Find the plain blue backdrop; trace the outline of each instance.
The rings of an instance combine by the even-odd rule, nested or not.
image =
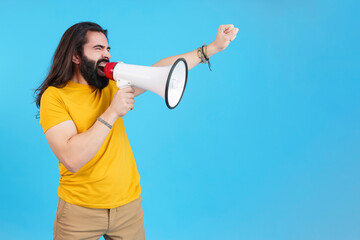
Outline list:
[[[46,77],[55,50],[64,31],[79,21],[93,21],[108,29],[112,60],[148,66],[165,57],[190,51],[213,40],[220,24],[232,23],[240,29],[236,40],[224,51],[212,57],[213,72],[201,64],[189,72],[188,83],[182,102],[175,110],[168,110],[162,98],[149,92],[137,98],[135,109],[123,118],[141,177],[145,227],[147,240],[181,240],[185,239],[310,240],[324,239],[360,240],[360,126],[360,58],[359,1],[323,0],[296,0],[178,1],[32,1],[0,0],[1,104],[0,132],[1,170],[0,239],[51,239],[53,223],[57,204],[58,162],[48,146],[36,115],[37,109],[33,101],[33,91]]]

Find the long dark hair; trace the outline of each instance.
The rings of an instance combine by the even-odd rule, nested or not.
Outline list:
[[[107,38],[107,31],[97,24],[90,22],[81,22],[72,26],[64,33],[56,50],[54,54],[51,67],[48,75],[42,84],[35,90],[34,95],[35,101],[38,108],[40,107],[41,97],[44,92],[49,86],[62,87],[70,80],[73,75],[74,71],[74,66],[72,61],[72,57],[76,54],[82,57],[83,51],[83,45],[87,43],[86,34],[89,31],[102,32]]]

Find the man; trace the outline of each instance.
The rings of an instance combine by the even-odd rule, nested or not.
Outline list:
[[[55,52],[53,62],[48,76],[37,90],[36,102],[40,110],[40,123],[50,146],[59,161],[60,178],[58,191],[59,201],[54,224],[54,239],[99,239],[102,235],[106,239],[145,239],[141,201],[140,178],[127,136],[122,118],[130,110],[134,109],[134,97],[141,94],[146,90],[130,87],[119,90],[114,81],[109,81],[104,74],[104,67],[111,57],[107,37],[107,32],[98,25],[90,22],[81,22],[70,27],[64,34]],[[188,53],[163,59],[152,66],[165,66],[173,64],[175,60],[181,57],[185,58],[190,69],[202,62],[207,62],[212,55],[225,49],[231,41],[235,39],[238,29],[231,25],[221,25],[213,43]]]

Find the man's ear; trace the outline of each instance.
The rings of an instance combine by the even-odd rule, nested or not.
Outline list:
[[[72,58],[72,62],[76,64],[80,64],[81,62],[81,61],[80,57],[78,53],[75,53]]]

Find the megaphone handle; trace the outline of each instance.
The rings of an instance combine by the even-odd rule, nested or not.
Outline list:
[[[128,81],[121,79],[117,80],[116,79],[116,84],[119,89],[123,89],[127,87],[130,87],[131,85],[132,84]]]

